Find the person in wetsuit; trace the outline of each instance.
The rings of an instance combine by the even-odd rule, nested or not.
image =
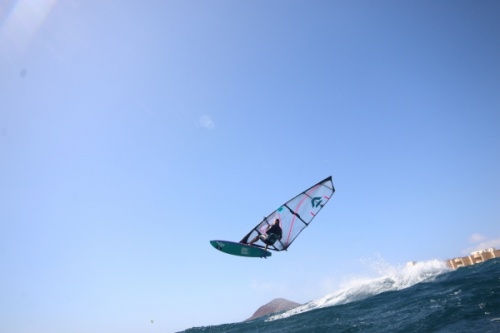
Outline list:
[[[281,240],[282,236],[282,230],[280,226],[280,221],[277,217],[273,224],[268,227],[265,233],[266,234],[261,234],[257,236],[249,242],[249,245],[251,245],[260,239],[261,240],[267,245],[265,247],[266,251],[269,245],[273,245],[277,240]]]

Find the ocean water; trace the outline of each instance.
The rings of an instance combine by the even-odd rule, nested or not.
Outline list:
[[[234,323],[215,326],[197,327],[183,331],[187,333],[208,332],[212,333],[225,332],[237,333],[250,332],[282,333],[289,332],[451,332],[500,332],[500,258],[475,265],[454,270],[448,270],[440,260],[418,263],[414,266],[387,269],[378,278],[360,279],[354,280],[334,293],[291,310],[267,316],[248,322]]]

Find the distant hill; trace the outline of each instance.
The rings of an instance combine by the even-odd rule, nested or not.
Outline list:
[[[279,312],[291,309],[301,305],[301,304],[284,299],[280,298],[277,298],[266,304],[262,306],[249,318],[244,321],[249,321],[272,313]]]

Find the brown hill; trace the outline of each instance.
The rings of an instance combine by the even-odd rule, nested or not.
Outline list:
[[[262,306],[249,318],[244,321],[249,321],[272,313],[279,312],[291,309],[301,305],[301,304],[284,299],[280,298],[277,298],[266,304]]]

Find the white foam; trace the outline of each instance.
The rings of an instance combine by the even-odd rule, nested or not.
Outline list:
[[[312,301],[283,313],[271,316],[267,321],[271,321],[289,317],[293,315],[320,308],[348,303],[361,300],[387,291],[393,291],[405,289],[421,282],[433,280],[437,276],[449,270],[443,261],[437,260],[431,260],[401,267],[393,267],[379,261],[371,264],[372,268],[379,276],[364,278],[353,278],[343,284],[339,290],[331,294],[317,300]]]

